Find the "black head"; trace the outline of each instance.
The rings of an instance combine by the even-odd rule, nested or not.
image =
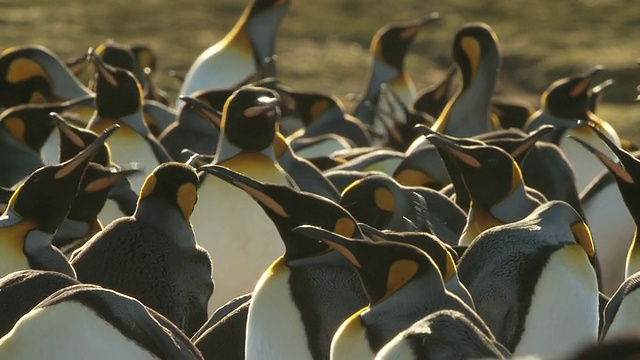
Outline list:
[[[589,118],[588,114],[591,95],[591,86],[593,78],[604,69],[598,66],[584,73],[557,80],[548,87],[543,94],[541,100],[542,106],[553,115],[561,118],[586,120]]]
[[[65,217],[71,206],[87,166],[97,151],[108,137],[118,127],[113,127],[104,132],[100,137],[84,150],[71,159],[57,165],[44,166],[31,174],[18,188],[10,199],[9,208],[27,221],[35,221],[36,229],[46,233],[53,234]]]
[[[441,276],[436,266],[428,255],[414,246],[390,241],[374,242],[347,238],[317,227],[305,225],[294,230],[296,232],[300,232],[310,237],[324,242],[341,254],[354,265],[360,276],[366,292],[372,304],[379,303],[393,294],[413,279],[419,276],[429,275],[434,281],[434,286],[429,287],[429,291],[443,291],[444,287]]]
[[[425,89],[416,96],[410,107],[416,110],[427,114],[435,118],[439,117],[449,100],[449,95],[453,82],[454,76],[457,71],[457,67],[451,66],[448,70],[446,75],[441,82],[437,83],[432,86]]]
[[[279,97],[275,91],[269,89],[257,87],[247,86],[236,91],[229,97],[224,106],[221,126],[228,141],[241,148],[247,150],[260,151],[272,144],[277,128],[276,124],[280,118]]]
[[[55,121],[60,133],[60,162],[65,161],[70,159],[88,146],[98,138],[98,135],[92,131],[87,129],[81,128],[69,123],[62,117],[55,113],[49,114]],[[91,161],[106,167],[111,166],[111,158],[110,149],[106,143],[101,145]]]
[[[370,50],[376,58],[398,69],[403,69],[404,61],[406,55],[413,41],[423,26],[439,19],[439,13],[432,13],[430,16],[405,23],[397,24],[390,24],[385,26],[376,32],[371,42],[371,46]]]
[[[54,87],[53,80],[41,61],[58,62],[61,69],[65,66],[60,59],[48,49],[38,46],[27,46],[5,49],[0,56],[0,106],[7,108],[17,105],[35,102],[50,101],[59,100],[54,98],[53,89]],[[40,101],[36,100],[40,97]]]
[[[95,52],[103,61],[105,63],[117,68],[121,68],[129,71],[134,74],[137,80],[141,83],[145,82],[145,78],[134,53],[130,46],[118,43],[112,40],[108,40],[108,41],[96,47]]]
[[[176,206],[181,212],[186,222],[189,223],[189,219],[197,201],[197,189],[199,182],[197,174],[194,168],[186,164],[175,162],[169,162],[160,165],[148,176],[142,186],[138,202],[138,207],[142,201],[149,199],[159,199]]]
[[[115,117],[117,118],[131,114],[141,109],[143,101],[143,93],[141,85],[137,80],[134,74],[127,70],[114,67],[104,62],[99,55],[90,49],[88,59],[92,61],[98,74],[96,84],[96,101],[98,114],[104,117]]]

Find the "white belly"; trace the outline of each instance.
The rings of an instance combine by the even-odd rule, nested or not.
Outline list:
[[[282,259],[278,259],[276,263],[263,274],[252,296],[248,314],[246,345],[246,360],[295,359],[299,360],[314,359],[309,351],[305,330],[301,318],[300,312],[292,299],[289,284],[289,271],[283,263]]]
[[[55,164],[59,164],[60,142],[60,135],[59,130],[56,126],[52,131],[50,135],[45,142],[41,149],[40,153],[42,160],[45,165]]]
[[[275,226],[262,209],[252,198],[243,191],[213,176],[208,176],[198,191],[199,199],[192,215],[191,220],[198,243],[208,251],[212,259],[215,288],[208,307],[210,313],[234,297],[251,292],[262,275],[275,259],[284,254],[284,246]],[[284,178],[281,174],[279,179],[264,180],[262,181],[281,183]]]
[[[124,167],[128,164],[133,163],[138,163],[144,174],[137,176],[133,176],[128,179],[132,185],[132,189],[137,193],[139,193],[146,176],[150,174],[159,164],[150,146],[142,137],[126,126],[123,126],[110,137],[107,142],[111,151],[112,161],[122,167]]]
[[[76,302],[65,302],[42,309],[38,309],[30,312],[21,318],[10,332],[0,339],[0,359],[20,359],[24,360],[37,359],[63,360],[72,359],[133,359],[157,359],[153,354],[142,348],[105,321],[98,317],[95,313]]]
[[[3,277],[13,272],[23,270],[30,269],[30,266],[26,257],[22,252],[21,246],[13,241],[15,239],[0,239],[0,277]]]
[[[345,321],[336,332],[331,343],[331,360],[368,360],[373,359],[375,355],[369,345],[366,335],[365,330],[361,325],[358,315],[354,314]]]
[[[536,355],[543,359],[561,359],[573,353],[580,347],[597,340],[599,315],[598,310],[598,297],[596,276],[583,249],[578,244],[566,246],[552,254],[535,287],[535,294],[529,310],[521,340],[515,349],[513,356]]]

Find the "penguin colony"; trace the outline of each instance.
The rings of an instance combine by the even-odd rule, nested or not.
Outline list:
[[[636,242],[640,213],[640,163],[634,146],[594,113],[605,85],[592,82],[600,67],[557,80],[541,95],[540,109],[492,97],[502,61],[498,36],[486,23],[468,23],[452,37],[452,66],[444,79],[419,92],[403,67],[404,59],[420,29],[438,21],[438,14],[384,27],[372,37],[370,71],[361,99],[351,113],[331,94],[298,92],[277,81],[275,46],[279,26],[291,4],[289,0],[253,0],[228,34],[198,57],[185,76],[176,105],[153,82],[155,55],[151,48],[108,41],[65,63],[45,46],[33,45],[5,49],[0,55],[0,319],[0,359],[500,359],[519,358],[560,359],[623,358],[640,356],[640,246]]]

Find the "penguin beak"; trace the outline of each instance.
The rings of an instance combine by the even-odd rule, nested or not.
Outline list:
[[[57,179],[64,177],[80,168],[85,168],[86,166],[112,133],[120,127],[117,124],[109,128],[92,143],[74,157],[61,164],[61,168],[56,173],[54,177]]]
[[[357,242],[316,226],[307,225],[303,225],[293,229],[293,232],[301,234],[308,237],[325,243],[345,257],[348,261],[356,267],[361,268],[362,266],[350,248]]]
[[[200,113],[213,124],[216,128],[220,129],[221,125],[222,112],[214,108],[195,98],[188,96],[182,95],[178,98],[196,110]]]
[[[590,90],[590,87],[594,77],[603,71],[604,67],[602,65],[598,65],[584,73],[584,79],[577,84],[570,92],[569,95],[572,97],[577,97],[585,93]]]
[[[90,48],[87,55],[87,60],[91,61],[94,65],[100,76],[101,76],[108,82],[113,86],[117,86],[118,82],[113,75],[115,71],[113,67],[105,63],[104,62],[99,55],[96,54],[93,48]]]
[[[85,142],[78,136],[73,131],[70,126],[60,114],[53,112],[50,113],[50,117],[55,120],[57,126],[60,132],[62,133],[73,142],[73,144],[80,148],[85,148],[86,146]]]
[[[385,238],[385,233],[367,224],[363,223],[358,223],[358,227],[360,227],[361,231],[374,242],[380,242],[387,241],[386,236]]]
[[[243,111],[243,115],[248,118],[251,118],[263,115],[271,116],[275,115],[275,112],[278,107],[278,99],[273,97],[263,96],[258,99],[258,105],[254,106],[248,108]]]
[[[474,157],[467,153],[467,150],[463,147],[443,137],[438,134],[432,134],[427,136],[427,139],[435,146],[439,149],[443,150],[450,154],[457,159],[462,162],[471,167],[475,168],[479,168],[481,165],[479,161]]]
[[[266,192],[266,185],[260,182],[250,178],[240,173],[222,166],[210,164],[199,167],[198,170],[204,171],[219,178],[224,181],[239,188],[244,191],[258,202],[267,207],[283,218],[288,218],[289,216],[280,203],[271,197]]]
[[[512,157],[516,159],[528,152],[538,141],[545,136],[555,130],[555,127],[552,125],[544,125],[534,131],[532,131],[519,147],[509,152]]]

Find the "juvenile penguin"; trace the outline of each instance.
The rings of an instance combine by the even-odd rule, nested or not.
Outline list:
[[[168,320],[151,309],[147,308],[137,300],[111,290],[88,284],[80,284],[61,289],[43,301],[19,320],[14,328],[0,340],[0,357],[8,359],[79,359],[83,358],[100,359],[202,359],[201,354],[183,333]]]
[[[55,54],[48,49],[38,45],[29,45],[9,48],[0,53],[0,107],[7,108],[17,105],[29,103],[62,102],[92,95],[91,91],[84,86]]]
[[[386,84],[392,87],[394,92],[407,104],[415,97],[415,86],[409,75],[404,68],[404,60],[411,45],[422,27],[439,19],[439,13],[433,13],[426,17],[405,23],[395,24],[389,24],[378,30],[372,38],[369,51],[373,59],[361,98],[353,111],[353,115],[360,120],[374,132],[379,132],[385,130],[375,123],[375,115],[379,108],[385,102],[380,102],[379,94],[381,85]]]
[[[280,239],[263,239],[271,241],[282,241],[286,251],[266,269],[253,291],[248,311],[246,349],[247,359],[269,359],[284,358],[307,359],[328,359],[332,335],[349,315],[366,305],[366,296],[355,271],[348,261],[323,243],[292,230],[298,226],[309,224],[329,229],[345,236],[363,238],[354,218],[343,208],[328,199],[309,193],[296,190],[286,186],[266,184],[256,181],[224,167],[214,165],[201,168],[225,180],[249,194],[261,207],[277,227]]]
[[[396,336],[380,350],[374,360],[407,360],[430,359],[463,359],[476,358],[507,359],[511,357],[508,351],[495,339],[486,335],[479,329],[461,312],[452,310],[439,310],[427,316]]]
[[[226,88],[239,85],[251,78],[275,77],[276,73],[276,66],[275,45],[278,28],[290,5],[290,0],[252,0],[233,27],[224,38],[201,53],[191,66],[185,78],[179,93],[181,95],[192,95],[195,91],[216,88]]]
[[[593,243],[587,226],[573,208],[561,201],[552,201],[540,206],[528,216],[522,220],[494,227],[483,232],[473,241],[459,261],[458,272],[461,282],[466,285],[474,300],[476,310],[499,341],[516,356],[536,355],[542,358],[561,358],[585,343],[597,340],[598,326],[598,290],[596,274],[589,260],[594,254]]]
[[[140,85],[131,72],[105,64],[102,60],[94,51],[90,50],[88,56],[95,66],[98,74],[96,85],[96,98],[97,108],[93,118],[89,121],[87,128],[98,133],[112,124],[119,124],[122,128],[117,135],[111,138],[108,143],[113,161],[118,164],[124,164],[138,162],[145,176],[151,173],[159,164],[170,161],[169,155],[148,128],[143,119],[142,108],[143,95]],[[131,180],[134,191],[139,193],[143,180],[142,176]]]
[[[350,261],[357,270],[370,301],[369,305],[352,314],[340,327],[334,335],[331,345],[331,359],[371,359],[388,342],[412,324],[435,311],[446,309],[456,310],[465,314],[487,336],[491,337],[491,333],[481,319],[462,300],[445,289],[441,274],[432,259],[423,251],[411,245],[394,242],[373,242],[346,238],[327,230],[311,226],[302,226],[295,230],[313,238],[323,241]]]
[[[255,202],[243,191],[213,176],[203,176],[199,190],[200,200],[193,213],[192,221],[198,241],[209,253],[216,268],[216,289],[209,306],[210,312],[235,297],[251,291],[264,271],[284,250],[277,231],[274,225]],[[218,144],[213,164],[224,166],[262,182],[284,185],[288,185],[290,181],[288,176],[277,163],[274,152],[273,142],[280,113],[277,94],[273,91],[265,88],[247,86],[238,90],[226,101],[223,111]]]
[[[197,244],[190,220],[197,198],[198,177],[193,167],[180,163],[170,162],[157,167],[145,180],[134,215],[114,221],[94,236],[73,254],[71,260],[80,281],[104,286],[134,297],[165,316],[190,336],[207,320],[207,303],[213,291],[212,270],[211,261],[206,251]]]
[[[57,228],[62,222],[71,206],[80,182],[91,159],[108,137],[118,127],[112,127],[84,150],[71,159],[58,165],[50,165],[42,167],[31,174],[14,192],[5,211],[0,217],[0,277],[15,271],[29,269],[57,271],[75,278],[75,272],[62,253],[51,245],[52,239]]]

